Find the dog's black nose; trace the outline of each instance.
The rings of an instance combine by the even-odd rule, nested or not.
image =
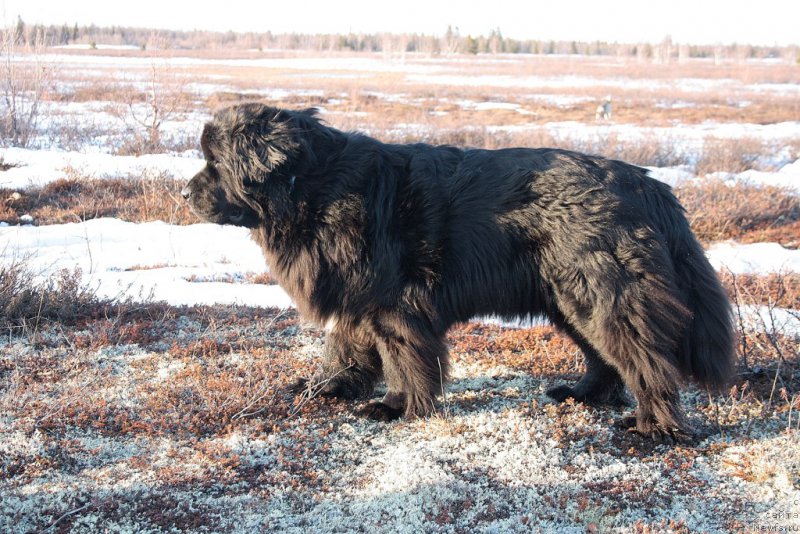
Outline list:
[[[187,184],[181,191],[181,195],[187,200],[191,197],[191,190]]]

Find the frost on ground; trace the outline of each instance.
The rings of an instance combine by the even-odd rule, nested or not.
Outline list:
[[[177,308],[154,304],[147,309],[123,309],[69,328],[57,323],[41,327],[34,335],[6,338],[0,345],[0,409],[0,531],[31,532],[55,526],[57,531],[112,531],[441,532],[491,532],[640,530],[725,532],[768,525],[799,525],[800,477],[797,414],[780,398],[768,405],[746,391],[715,399],[692,389],[682,399],[699,438],[691,445],[654,444],[612,426],[621,413],[572,403],[552,404],[543,393],[549,384],[576,377],[578,350],[548,327],[519,330],[479,324],[464,325],[450,334],[455,376],[436,414],[428,419],[381,424],[354,417],[352,403],[316,399],[291,399],[283,390],[297,374],[311,373],[322,344],[320,332],[302,325],[294,312],[251,308]]]
[[[622,412],[570,403],[555,405],[543,394],[548,386],[579,377],[581,359],[577,348],[544,324],[522,329],[482,321],[460,326],[449,335],[454,377],[432,418],[381,425],[352,415],[358,404],[285,394],[295,377],[311,375],[321,353],[322,332],[301,323],[287,296],[276,284],[253,283],[252,274],[265,270],[264,260],[244,230],[203,224],[185,226],[97,219],[75,224],[0,228],[4,263],[22,257],[40,275],[80,265],[85,283],[103,297],[121,297],[125,303],[91,310],[70,321],[48,320],[9,330],[0,345],[0,531],[130,531],[359,532],[698,531],[723,532],[762,527],[800,525],[800,391],[797,374],[798,317],[795,309],[750,305],[738,316],[747,335],[749,365],[727,394],[715,397],[690,388],[683,395],[684,407],[698,435],[692,444],[655,444],[613,427]],[[717,267],[745,276],[783,269],[798,270],[797,251],[764,244],[743,245],[727,242],[710,247],[709,255]],[[781,373],[779,360],[765,356],[776,342],[792,372]]]

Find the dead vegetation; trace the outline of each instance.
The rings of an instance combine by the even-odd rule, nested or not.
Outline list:
[[[680,201],[687,211],[687,216],[695,233],[701,241],[709,242],[730,239],[735,239],[745,242],[772,241],[781,243],[785,247],[796,248],[800,242],[800,198],[794,192],[784,188],[772,186],[756,186],[745,183],[730,183],[720,179],[706,179],[688,183],[676,189],[676,193]]]
[[[21,190],[0,189],[0,198],[6,199],[0,207],[0,221],[15,224],[25,223],[23,216],[29,216],[39,225],[79,222],[102,217],[113,217],[132,222],[142,222],[160,220],[173,224],[187,224],[198,222],[179,193],[184,183],[163,173],[151,176],[132,176],[104,179],[79,177],[75,172],[72,177],[56,180],[40,188],[28,188]]]
[[[111,302],[98,300],[90,289],[85,288],[80,270],[71,271],[63,270],[57,273],[55,277],[45,279],[30,270],[23,257],[14,262],[0,265],[0,329],[13,331],[36,332],[39,327],[50,321],[61,323],[72,321],[87,314],[92,315],[105,306],[109,306]]]
[[[302,323],[295,312],[241,307],[172,307],[162,303],[115,302],[99,299],[80,285],[80,272],[64,272],[52,280],[40,280],[21,260],[0,270],[0,528],[7,532],[189,531],[442,531],[544,531],[725,532],[797,524],[796,499],[800,490],[800,361],[797,336],[785,327],[786,315],[798,319],[800,279],[796,273],[748,276],[720,273],[733,302],[738,332],[736,376],[725,393],[714,396],[690,387],[682,399],[697,436],[695,444],[680,446],[656,445],[612,427],[621,411],[548,401],[543,391],[555,382],[575,380],[583,372],[580,351],[549,325],[520,330],[474,322],[457,326],[448,335],[456,375],[433,418],[378,426],[353,417],[353,403],[287,395],[287,388],[297,376],[309,376],[319,362],[323,333]],[[588,121],[593,105],[544,103],[511,89],[411,86],[399,102],[390,97],[398,76],[380,73],[359,81],[325,78],[326,92],[301,94],[311,83],[277,72],[240,69],[232,89],[207,96],[207,108],[269,95],[248,93],[252,80],[282,84],[297,92],[272,104],[325,107],[333,126],[366,130],[387,141],[419,141],[477,147],[556,146],[654,166],[689,165],[699,174],[756,168],[773,148],[760,141],[710,139],[692,155],[679,152],[674,140],[654,138],[634,143],[610,135],[587,140],[559,138],[543,128],[516,132],[495,127],[570,120]],[[0,189],[0,222],[50,224],[114,217],[134,222],[161,220],[181,225],[196,222],[179,195],[183,183],[166,176],[91,179],[75,174],[37,189]],[[701,240],[775,241],[795,249],[800,243],[800,207],[796,195],[782,189],[708,179],[689,182],[675,190]],[[692,93],[678,89],[647,94],[637,89],[615,90],[615,121],[649,125],[696,124],[712,119],[760,123],[800,119],[797,101],[749,93],[753,98],[745,108],[715,92]],[[625,65],[628,75],[671,79],[707,76],[784,84],[796,81],[796,69],[733,65],[718,69],[696,63],[681,66]],[[110,79],[45,97],[60,104],[126,100],[131,93]],[[513,68],[543,76],[564,75],[565,64],[538,57]],[[574,75],[616,76],[620,69],[577,59],[568,65]],[[518,103],[520,110],[479,110],[457,101]],[[80,147],[90,142],[91,135],[64,141]],[[265,275],[246,278],[247,283],[275,283]],[[692,107],[658,105],[693,98]],[[496,75],[508,74],[507,66],[486,65]],[[583,89],[564,89],[566,93],[595,97]],[[533,88],[528,93],[556,94]]]

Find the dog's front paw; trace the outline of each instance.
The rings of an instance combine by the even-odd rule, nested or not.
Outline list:
[[[389,422],[400,418],[403,413],[403,409],[394,408],[382,402],[375,401],[369,403],[363,407],[356,411],[356,415],[365,417],[376,421]]]
[[[557,402],[565,402],[569,397],[575,398],[575,394],[572,388],[566,385],[560,385],[549,389],[545,392],[548,396]]]

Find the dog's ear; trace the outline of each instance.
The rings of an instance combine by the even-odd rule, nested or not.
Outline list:
[[[208,123],[205,125],[202,133],[200,142],[202,151],[206,161],[213,162],[216,158],[215,156],[218,152],[217,141],[216,137],[217,129],[212,124]]]

